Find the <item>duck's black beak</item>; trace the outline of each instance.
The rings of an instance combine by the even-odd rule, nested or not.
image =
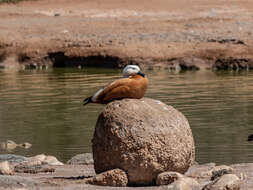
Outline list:
[[[140,71],[137,73],[137,74],[143,77],[145,77],[145,74]]]

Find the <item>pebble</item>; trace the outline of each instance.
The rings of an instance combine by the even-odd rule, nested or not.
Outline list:
[[[1,162],[0,165],[0,175],[13,175],[14,174],[14,170],[10,165],[8,161],[3,161],[5,162]]]

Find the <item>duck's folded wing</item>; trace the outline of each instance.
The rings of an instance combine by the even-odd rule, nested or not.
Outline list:
[[[129,86],[123,85],[119,85],[121,86],[118,86],[114,88],[110,91],[107,92],[103,100],[105,102],[109,102],[113,100],[118,99],[129,97],[131,97],[131,90]]]
[[[102,103],[106,103],[114,99],[120,99],[120,98],[128,96],[128,95],[130,92],[130,87],[132,79],[126,78],[122,78],[124,79],[119,79],[109,84],[103,88],[101,89],[92,97],[94,102]]]

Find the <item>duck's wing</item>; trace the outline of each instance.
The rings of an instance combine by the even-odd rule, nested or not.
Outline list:
[[[119,99],[130,96],[131,90],[130,89],[131,85],[132,79],[128,78],[121,78],[123,79],[118,79],[97,91],[92,97],[92,101],[98,103],[107,103],[115,99]]]

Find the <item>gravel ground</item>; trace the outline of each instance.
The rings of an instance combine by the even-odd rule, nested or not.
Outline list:
[[[88,189],[86,190],[103,189],[114,190],[123,189],[128,190],[135,189],[139,190],[146,189],[164,190],[169,188],[167,186],[137,187],[111,187],[99,186],[84,184],[84,180],[79,178],[94,176],[95,174],[93,167],[93,165],[64,165],[62,166],[52,166],[55,168],[55,172],[51,173],[41,173],[35,174],[19,173],[15,173],[14,176],[0,176],[0,185],[4,188],[6,184],[10,187],[24,188],[33,189],[54,190],[77,189]],[[235,174],[241,179],[241,190],[248,190],[253,188],[253,177],[252,173],[253,169],[253,163],[245,163],[247,164],[242,164],[230,165],[234,170]],[[196,178],[201,185],[209,181],[207,176],[202,178]],[[204,165],[192,166],[198,168],[208,167],[208,164]]]

